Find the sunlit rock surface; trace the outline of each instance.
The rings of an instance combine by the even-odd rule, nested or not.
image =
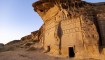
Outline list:
[[[39,30],[31,32],[30,34],[23,37],[19,40],[15,40],[8,43],[4,45],[2,44],[0,44],[0,60],[5,60],[5,58],[8,58],[8,59],[9,60],[47,60],[71,60],[105,60],[105,4],[104,2],[100,3],[90,3],[80,0],[40,0],[32,4],[33,8],[34,8],[35,12],[37,12],[42,19],[44,23],[40,28]],[[11,56],[15,56],[17,57],[13,57],[9,58],[10,57]],[[3,47],[2,50],[1,52],[1,47]],[[16,58],[18,57],[19,59]],[[58,58],[53,58],[56,57]],[[10,54],[11,52],[11,55]],[[44,54],[45,53],[47,54]],[[63,58],[64,56],[64,59]]]
[[[43,37],[41,41],[43,40],[42,44],[44,49],[45,49],[45,52],[51,54],[49,55],[65,57],[84,58],[88,58],[103,59],[103,56],[105,56],[104,48],[105,46],[105,13],[105,3],[89,3],[84,1],[78,0],[41,0],[34,3],[33,4],[34,9],[40,16],[44,22],[44,26],[42,36]]]

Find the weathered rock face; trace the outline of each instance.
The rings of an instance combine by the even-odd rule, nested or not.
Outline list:
[[[20,39],[24,41],[25,40],[32,40],[32,36],[30,35],[28,35],[23,37]]]
[[[39,33],[39,29],[38,31],[34,31],[30,33],[32,34],[22,37],[20,40],[20,44],[21,42],[22,47],[26,47],[29,48],[29,47],[34,45],[34,44],[39,42],[39,38],[38,40],[39,36],[38,37]]]
[[[33,40],[38,40],[38,31],[33,31],[35,32],[31,32],[32,41]]]
[[[39,30],[38,34],[38,38],[39,42],[43,48],[44,45],[44,41],[45,29],[44,31],[45,25],[43,24]]]
[[[0,49],[4,47],[4,44],[2,43],[0,43]]]
[[[2,52],[4,48],[4,44],[2,43],[0,43],[0,52]]]
[[[6,44],[5,43],[4,49],[2,49],[2,52],[3,51],[8,51],[15,50],[19,48],[25,48],[30,49],[33,48],[31,49],[36,48],[42,48],[43,44],[39,44],[42,43],[43,39],[42,41],[43,37],[42,39],[43,35],[42,37],[43,32],[42,34],[43,30],[43,25],[39,30],[31,32],[32,33],[23,37],[19,40],[14,40]],[[0,44],[0,45],[1,49],[2,47],[1,46],[2,44]],[[0,51],[1,51],[1,50],[0,50]]]
[[[46,51],[44,52],[50,52],[53,56],[60,55],[66,57],[86,58],[93,58],[100,59],[101,54],[100,51],[103,53],[104,53],[105,39],[105,8],[105,4],[103,3],[94,4],[92,3],[88,3],[84,1],[78,0],[41,0],[34,3],[33,4],[34,10],[40,15],[44,22],[44,24],[41,30],[42,30],[40,37],[42,39],[39,39],[43,45],[43,46]]]
[[[20,43],[24,46],[22,47],[26,47],[27,45],[27,48],[31,46],[32,47],[36,47],[34,48],[38,47],[36,48],[42,48],[43,46],[43,44],[42,44],[44,40],[43,41],[44,37],[43,39],[44,35],[44,25],[42,25],[42,26],[39,30],[31,32],[31,34],[23,37],[20,39]]]

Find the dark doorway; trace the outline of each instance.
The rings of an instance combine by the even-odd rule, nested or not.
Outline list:
[[[50,46],[47,46],[47,52],[51,51],[50,50]]]
[[[50,48],[51,50],[50,46],[46,46],[46,51],[43,52],[45,53],[50,52]]]
[[[75,57],[75,55],[73,47],[69,47],[69,57]]]

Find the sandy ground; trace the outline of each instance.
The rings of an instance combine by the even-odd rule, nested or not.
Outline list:
[[[46,54],[42,53],[41,49],[39,52],[39,50],[33,51],[27,51],[23,49],[20,50],[12,51],[0,52],[0,60],[62,60],[61,58],[53,57],[49,56]],[[66,60],[64,58],[63,60]]]
[[[75,59],[71,58],[73,59],[69,58],[61,58],[49,56],[46,54],[44,52],[43,54],[41,50],[29,51],[27,51],[23,49],[18,49],[14,51],[12,51],[0,52],[0,60],[78,60],[80,59]],[[86,60],[91,60],[89,59],[83,59]]]

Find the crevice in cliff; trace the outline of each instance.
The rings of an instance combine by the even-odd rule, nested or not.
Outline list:
[[[93,17],[94,21],[94,23],[96,26],[97,31],[99,35],[99,40],[98,45],[99,43],[98,49],[99,47],[99,51],[101,54],[103,49],[102,46],[102,41],[101,32],[99,26],[98,19],[97,21],[97,16],[95,15],[98,15],[94,13]]]

